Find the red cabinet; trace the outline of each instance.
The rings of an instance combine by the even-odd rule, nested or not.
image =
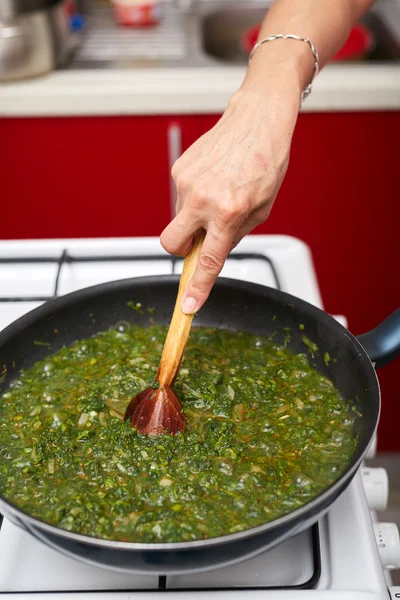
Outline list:
[[[0,239],[158,235],[170,220],[171,206],[170,164],[184,146],[189,146],[196,138],[192,120],[187,118],[150,117],[136,118],[115,117],[111,118],[80,118],[0,119],[1,206]]]
[[[159,235],[170,219],[172,195],[169,171],[172,160],[218,120],[218,116],[69,118],[0,120],[1,207],[0,238],[78,237]],[[400,180],[397,145],[400,138],[400,112],[378,113],[301,114],[295,134],[288,173],[269,219],[256,232],[289,234],[301,238],[311,246],[326,308],[329,312],[346,314],[351,331],[358,333],[372,327],[400,304],[398,238],[400,218],[399,186]],[[400,415],[398,389],[399,363],[384,368],[380,376],[383,395],[383,407],[379,441],[380,449],[400,451],[400,444],[395,424]]]
[[[400,112],[375,113],[300,114],[295,133],[288,172],[269,219],[256,229],[257,233],[276,233],[292,235],[304,240],[311,247],[326,310],[331,313],[347,315],[351,332],[357,334],[372,328],[400,305],[400,248],[399,244],[400,206],[400,166],[399,162]],[[380,451],[400,451],[400,440],[396,424],[400,416],[400,360],[379,371],[383,405],[378,438]],[[203,118],[203,131],[208,129],[216,122],[216,118]]]

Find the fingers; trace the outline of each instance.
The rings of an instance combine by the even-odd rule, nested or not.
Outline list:
[[[181,304],[182,311],[187,314],[191,314],[199,310],[206,300],[218,276],[221,271],[232,246],[232,242],[236,229],[232,227],[223,234],[212,222],[209,226],[203,245],[195,272],[183,296]]]
[[[162,233],[160,239],[162,245],[166,251],[172,254],[183,256],[187,254],[191,246],[194,232],[201,227],[207,229],[207,223],[212,220],[212,208],[209,204],[209,185],[203,185],[201,182],[201,177],[207,169],[200,161],[191,167],[186,169],[184,173],[175,174],[174,179],[176,184],[178,197],[176,207],[177,213],[175,217]],[[183,158],[182,156],[174,165],[173,170]]]
[[[239,214],[225,222],[225,226],[219,221],[210,223],[195,272],[184,294],[181,304],[182,311],[189,315],[198,311],[207,299],[212,288],[225,263],[227,257],[232,248],[236,246],[240,240],[268,217],[271,208],[265,208],[255,211],[242,222]]]
[[[243,222],[235,234],[232,243],[231,249],[237,246],[242,239],[254,229],[259,225],[265,221],[268,217],[270,213],[271,207],[268,206],[267,208],[263,208],[255,211]]]
[[[171,254],[181,256],[185,256],[191,248],[193,236],[194,232],[202,226],[202,224],[196,214],[194,214],[185,207],[176,216],[164,230],[160,237],[161,244],[165,250]]]

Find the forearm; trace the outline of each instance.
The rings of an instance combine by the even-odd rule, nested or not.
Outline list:
[[[279,39],[260,45],[253,56],[244,81],[237,93],[233,95],[225,112],[216,125],[192,145],[174,165],[172,174],[178,190],[177,215],[162,234],[161,241],[166,250],[174,254],[185,255],[190,247],[195,231],[202,227],[207,233],[195,273],[184,294],[182,308],[186,312],[196,312],[205,301],[231,249],[246,235],[267,218],[286,172],[288,164],[292,137],[300,105],[302,92],[313,78],[315,63],[313,52],[307,43],[289,39]],[[321,69],[341,47],[353,25],[372,3],[372,0],[276,0],[263,23],[259,40],[274,34],[293,34],[310,39],[318,49]]]
[[[318,49],[320,69],[328,62],[344,43],[353,25],[372,4],[374,0],[276,0],[266,16],[260,32],[259,40],[274,34],[287,33],[309,38]],[[271,94],[271,81],[276,83],[278,95],[282,86],[282,92],[293,94],[296,98],[311,80],[314,72],[314,57],[308,44],[288,39],[269,42],[258,48],[249,66],[248,73],[242,88],[249,91],[262,92],[266,87]]]

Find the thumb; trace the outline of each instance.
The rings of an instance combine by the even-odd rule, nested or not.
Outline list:
[[[213,231],[209,229],[203,244],[195,271],[183,295],[181,302],[181,308],[184,313],[191,314],[199,310],[206,301],[215,282],[224,265],[227,256],[231,248],[234,234],[221,237],[217,237]]]

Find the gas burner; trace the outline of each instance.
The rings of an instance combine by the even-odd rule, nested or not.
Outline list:
[[[200,592],[211,598],[220,599],[233,595],[238,598],[288,598],[304,597],[305,589],[316,598],[336,599],[349,598],[355,600],[388,599],[388,592],[400,599],[400,589],[390,588],[390,578],[386,569],[399,566],[400,558],[398,531],[394,525],[375,523],[375,510],[382,510],[387,500],[387,478],[383,469],[369,469],[362,467],[352,482],[317,525],[264,553],[234,566],[192,575],[172,576],[148,576],[117,573],[81,563],[46,546],[6,519],[0,528],[0,599],[21,600],[32,596],[54,600],[59,598],[100,600],[155,598],[161,593],[178,592],[181,600],[192,599]],[[171,257],[161,249],[157,238],[117,239],[10,241],[0,242],[0,328],[52,297],[110,280],[149,275],[180,273],[182,261]],[[285,236],[247,236],[233,252],[223,269],[222,276],[260,283],[286,291],[322,308],[322,303],[309,249],[302,241]],[[369,449],[371,458],[375,450],[374,446]],[[344,317],[336,317],[345,325]]]

